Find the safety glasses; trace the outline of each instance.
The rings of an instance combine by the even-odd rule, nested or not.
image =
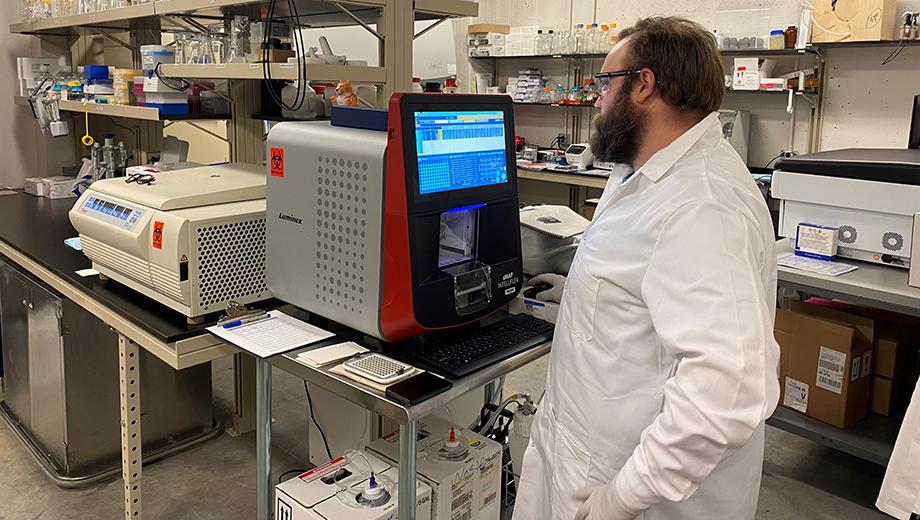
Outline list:
[[[615,78],[633,76],[640,74],[641,70],[630,69],[618,71],[602,72],[594,75],[595,83],[596,83],[599,96],[604,96],[609,90],[612,82]]]

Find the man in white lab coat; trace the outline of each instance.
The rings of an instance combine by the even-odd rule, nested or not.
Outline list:
[[[773,337],[776,285],[774,233],[768,209],[746,166],[724,138],[716,112],[724,96],[723,69],[713,36],[696,23],[676,18],[652,18],[625,30],[597,76],[601,97],[592,148],[597,159],[625,164],[620,175],[612,175],[568,274],[550,360],[546,394],[536,417],[523,467],[513,520],[742,520],[754,518],[761,476],[765,421],[778,403],[778,347]],[[558,283],[543,298],[563,293]]]
[[[886,471],[885,476],[876,505],[881,511],[900,520],[920,520],[920,383],[915,388]]]

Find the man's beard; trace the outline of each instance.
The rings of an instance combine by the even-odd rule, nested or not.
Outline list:
[[[591,150],[596,160],[603,162],[608,162],[632,164],[638,155],[641,136],[645,129],[646,123],[646,114],[638,109],[632,102],[627,95],[621,95],[615,100],[613,105],[605,112],[596,117],[594,124],[596,129],[591,138]]]

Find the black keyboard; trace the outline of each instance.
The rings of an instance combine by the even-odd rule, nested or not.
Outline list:
[[[463,377],[480,369],[544,343],[552,340],[554,324],[526,314],[518,314],[496,323],[484,327],[467,336],[424,348],[413,355],[433,370],[449,377],[458,378]]]

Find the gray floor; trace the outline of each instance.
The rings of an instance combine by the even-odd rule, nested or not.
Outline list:
[[[872,508],[883,474],[882,468],[768,427],[766,460],[757,520],[815,519],[856,520],[889,519]],[[255,439],[252,433],[234,439],[223,433],[219,438],[173,457],[145,467],[143,475],[144,513],[149,519],[252,519],[255,515]],[[0,427],[0,520],[75,519],[116,519],[122,516],[122,486],[115,481],[84,490],[64,490],[56,487],[43,473],[7,427]],[[276,473],[304,467],[306,429],[305,398],[301,382],[276,370],[274,374],[274,433],[276,442],[273,457]],[[232,408],[232,365],[229,359],[214,363],[215,400],[219,418],[224,419]],[[546,365],[535,363],[510,376],[505,388],[510,391],[527,391],[539,395]]]

